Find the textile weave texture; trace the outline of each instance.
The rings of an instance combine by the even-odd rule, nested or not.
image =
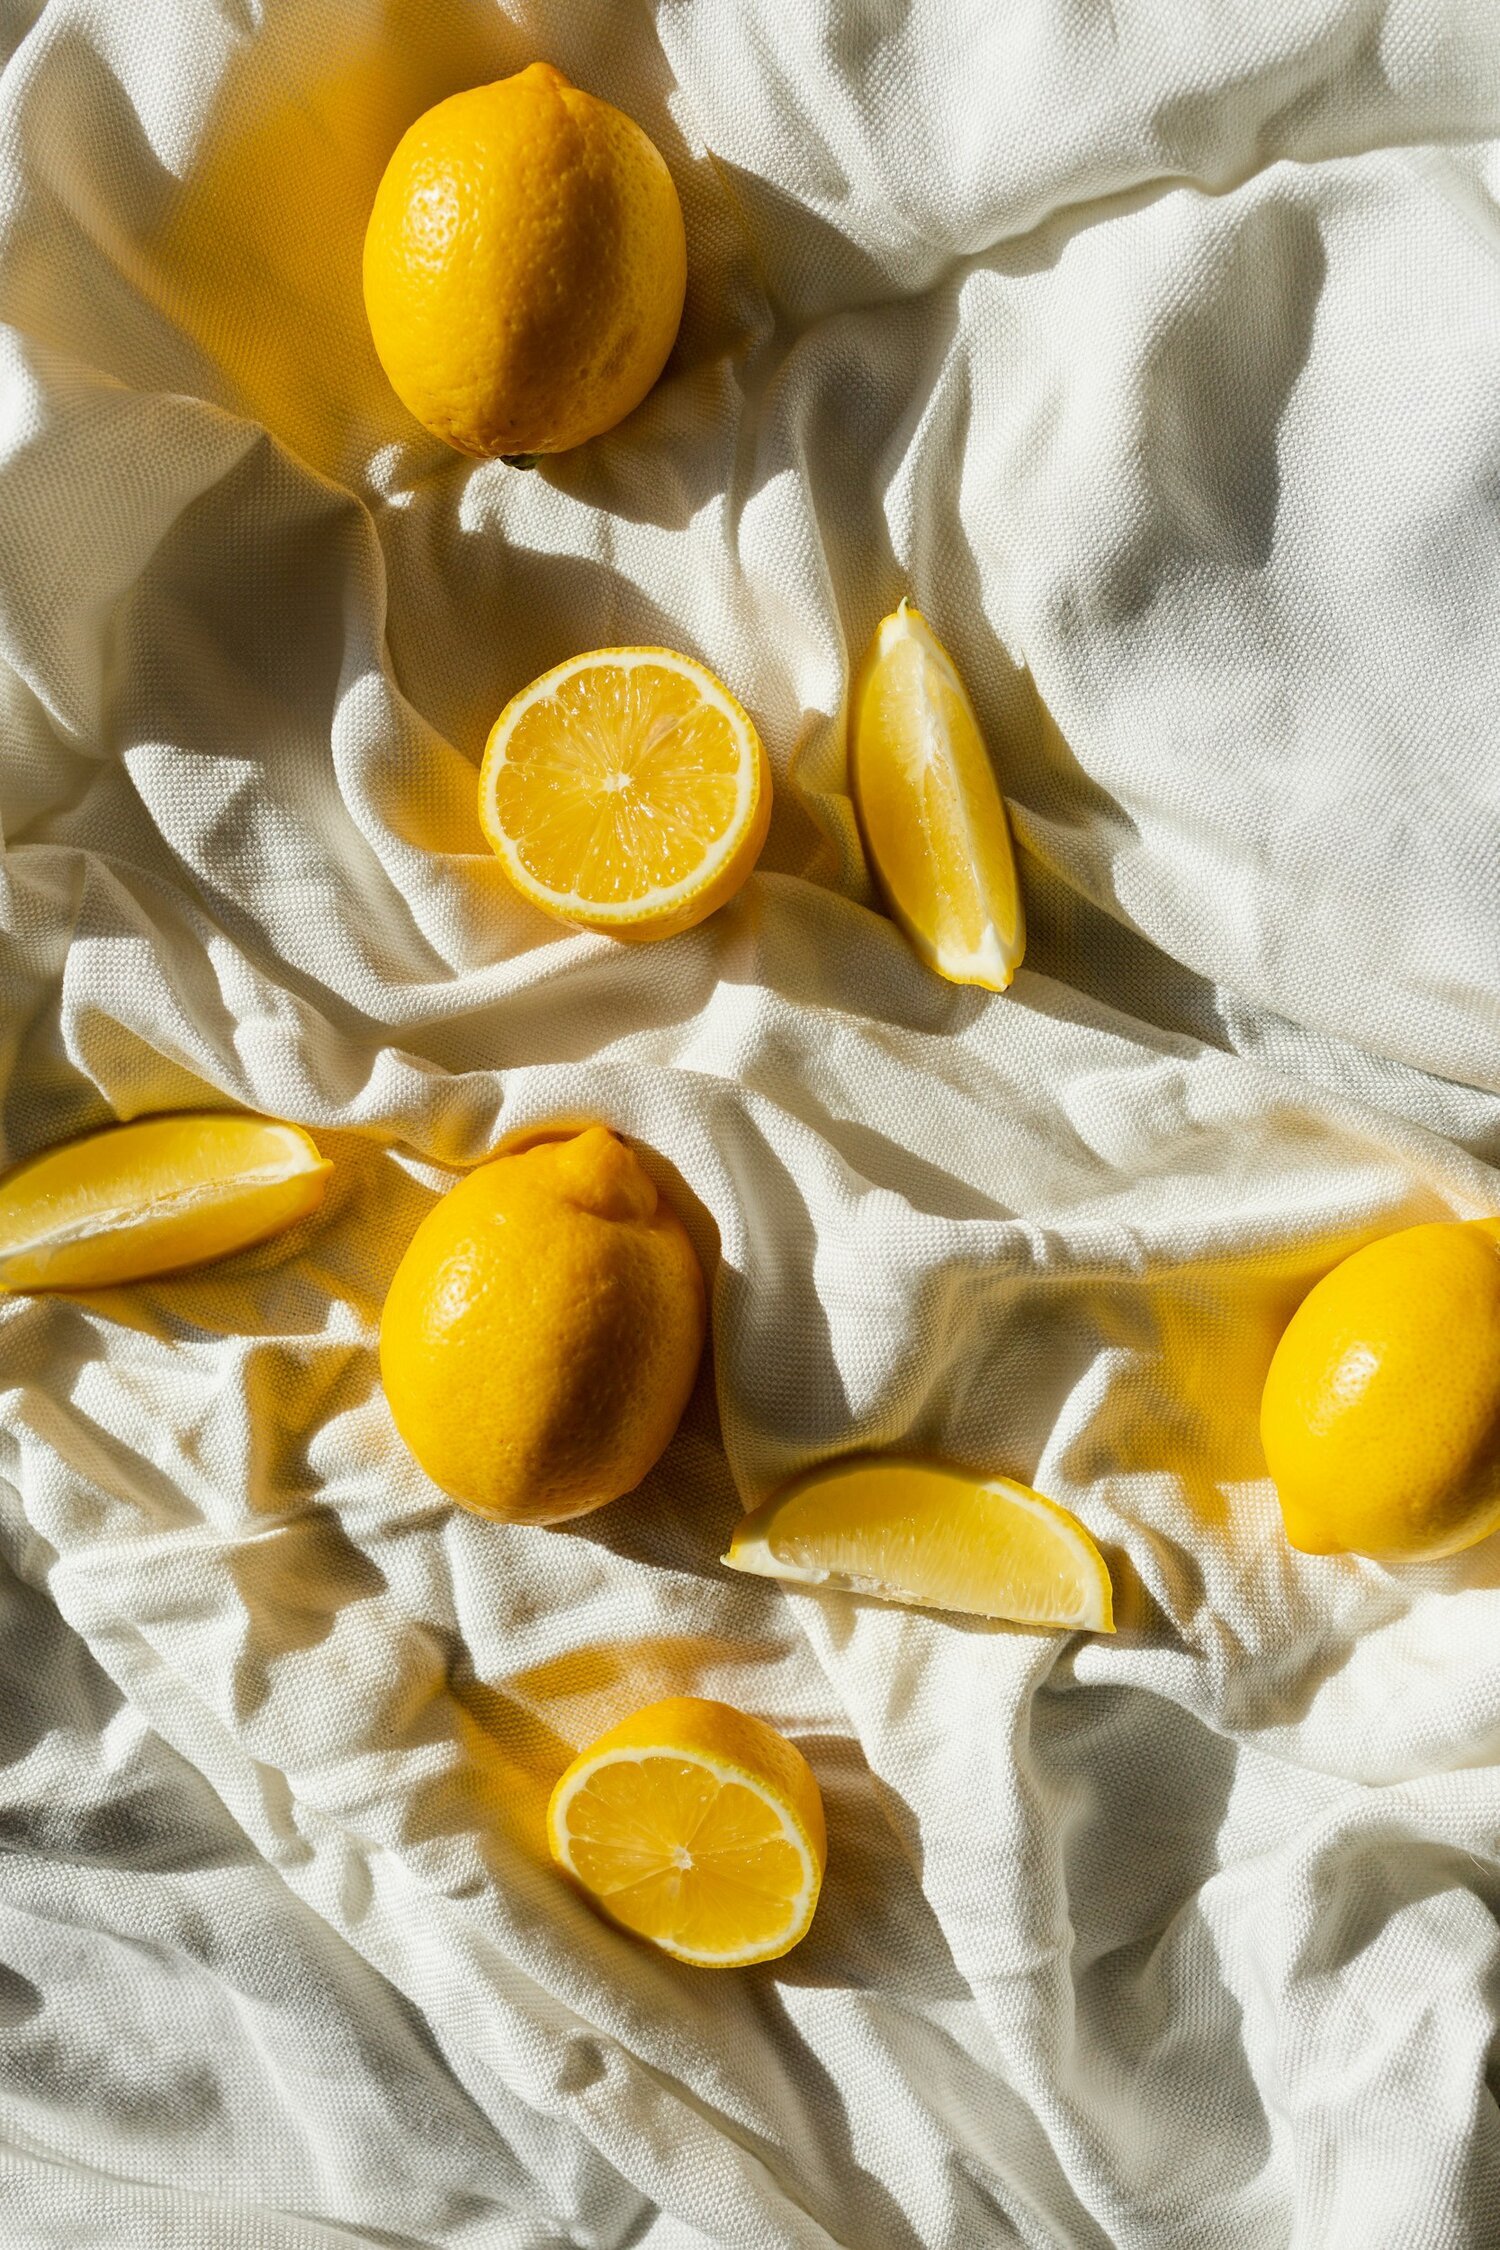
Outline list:
[[[318,1221],[215,1269],[84,1299],[9,1298],[0,1316],[0,2241],[19,2250],[1106,2250],[1483,2250],[1500,2240],[1500,2124],[1487,2078],[1500,1982],[1500,1542],[1403,1573],[1289,1550],[1257,1443],[1257,1397],[1275,1337],[1310,1282],[1358,1242],[1410,1221],[1500,1208],[1500,12],[1479,0],[0,0],[0,1159],[147,1111],[235,1104],[304,1122],[337,1165]],[[635,1140],[684,1212],[713,1284],[714,1352],[676,1441],[637,1494],[558,1532],[488,1525],[447,1506],[394,1439],[374,1355],[384,1287],[432,1199],[508,1136],[556,1118],[601,1118]],[[640,120],[674,168],[690,238],[689,311],[665,380],[617,433],[529,475],[451,455],[405,416],[372,356],[359,296],[361,230],[386,155],[424,106],[543,57]],[[758,719],[778,789],[762,865],[731,908],[667,945],[628,949],[546,923],[506,888],[475,819],[476,761],[508,694],[580,649],[663,642],[708,661]],[[828,1886],[806,1943],[769,1969],[695,1976],[606,1928],[546,1865],[541,1811],[568,1757],[624,1711],[673,1691],[742,1703],[802,1744],[830,1809]],[[905,1448],[1019,1475],[1080,1513],[1120,1590],[1117,1638],[1049,1637],[732,1577],[717,1563],[737,1514],[795,1471],[854,1448]],[[1011,807],[1032,933],[1026,966],[1003,997],[941,984],[878,911],[849,802],[843,719],[852,665],[903,593],[917,601],[966,674]]]

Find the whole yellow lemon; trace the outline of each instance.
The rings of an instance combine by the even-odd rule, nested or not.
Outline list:
[[[488,1162],[447,1193],[419,1226],[393,1278],[383,1312],[380,1345],[382,1379],[397,1429],[424,1470],[450,1496],[477,1513],[510,1521],[548,1523],[589,1511],[637,1485],[668,1444],[691,1391],[706,1332],[703,1276],[685,1229],[633,1152],[605,1128],[595,1128]]]
[[[685,235],[678,195],[665,162],[642,129],[610,104],[575,88],[553,67],[539,62],[510,78],[448,97],[415,121],[396,147],[377,191],[363,248],[364,297],[375,348],[395,391],[420,422],[462,452],[480,456],[531,456],[564,451],[612,427],[638,404],[660,374],[679,327],[686,285]]]
[[[1352,1253],[1317,1284],[1299,1308],[1279,1342],[1266,1378],[1261,1413],[1262,1440],[1292,1545],[1314,1553],[1351,1551],[1382,1559],[1432,1559],[1456,1552],[1486,1536],[1500,1521],[1500,1221],[1428,1224],[1398,1232]]]

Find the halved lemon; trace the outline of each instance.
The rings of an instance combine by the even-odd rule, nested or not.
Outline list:
[[[654,940],[688,928],[725,903],[747,878],[764,841],[771,810],[770,771],[754,724],[730,692],[704,665],[665,649],[619,648],[581,654],[543,675],[506,704],[489,737],[480,776],[479,811],[484,833],[513,883],[532,903],[567,922],[623,939]]]
[[[554,1788],[547,1815],[551,1855],[608,1918],[684,1962],[709,1967],[741,1966],[780,1957],[806,1933],[816,1907],[827,1853],[824,1813],[817,1782],[800,1750],[764,1722],[723,1702],[674,1696],[646,1706],[601,1736],[572,1763]]]
[[[275,1234],[309,1214],[321,1202],[332,1166],[297,1126],[242,1114],[206,1113],[153,1118],[109,1129],[55,1148],[19,1167],[0,1183],[0,1286],[10,1290],[106,1287],[175,1270],[229,1254]]]
[[[1113,1632],[1112,1588],[1107,1565],[1090,1535],[1068,1511],[1022,1484],[1003,1477],[981,1479],[953,1469],[915,1461],[866,1457],[812,1472],[750,1514],[739,1525],[723,1562],[740,1571],[808,1585],[831,1586],[894,1602],[1043,1627]]]
[[[949,981],[1001,990],[1009,985],[1025,951],[1024,914],[1006,811],[969,697],[950,657],[919,613],[905,601],[880,624],[854,685],[851,713],[851,760],[854,795],[866,845],[892,913],[923,960]]]

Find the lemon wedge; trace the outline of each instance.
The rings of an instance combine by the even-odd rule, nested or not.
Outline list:
[[[922,959],[949,981],[1001,990],[1009,985],[1025,951],[1024,914],[1006,811],[967,692],[950,657],[917,611],[904,601],[878,628],[854,686],[851,716],[851,759],[854,796],[867,848],[892,913]]]
[[[15,1291],[106,1287],[206,1262],[261,1241],[308,1215],[321,1202],[332,1167],[304,1131],[293,1125],[231,1112],[153,1118],[109,1129],[56,1148],[18,1167],[0,1185],[0,1286]]]
[[[779,1957],[799,1941],[813,1920],[826,1860],[826,1830],[819,1786],[800,1750],[764,1722],[727,1704],[694,1697],[671,1697],[643,1708],[599,1738],[570,1765],[553,1790],[547,1822],[551,1855],[608,1918],[683,1962],[710,1967],[742,1966]]]
[[[692,658],[664,649],[620,647],[582,654],[544,674],[506,704],[489,737],[479,783],[480,824],[511,881],[534,905],[567,922],[623,939],[656,940],[692,926],[725,902],[747,878],[764,840],[772,806],[769,767],[753,723],[726,687]]]
[[[743,1519],[722,1561],[743,1572],[809,1585],[830,1586],[889,1601],[1042,1627],[1113,1632],[1112,1588],[1107,1565],[1088,1532],[1068,1511],[1016,1481],[1001,1477],[982,1479],[932,1464],[883,1458],[851,1460],[813,1472]]]

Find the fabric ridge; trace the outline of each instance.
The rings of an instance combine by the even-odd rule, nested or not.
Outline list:
[[[1256,1436],[1264,1368],[1298,1298],[1346,1250],[1397,1224],[1500,1211],[1500,610],[1500,17],[1486,0],[1321,0],[1168,10],[1149,0],[646,0],[0,0],[0,1162],[153,1110],[240,1105],[306,1125],[336,1168],[317,1219],[220,1267],[86,1297],[0,1302],[0,2244],[107,2250],[564,2250],[1481,2250],[1500,2239],[1500,2125],[1489,2077],[1500,1969],[1500,1542],[1405,1572],[1288,1548]],[[712,1283],[714,1350],[675,1441],[637,1493],[556,1531],[484,1523],[447,1505],[394,1438],[374,1354],[383,1291],[419,1219],[465,1166],[550,1118],[598,1118],[636,1141],[682,1211]],[[360,302],[359,241],[386,156],[425,105],[543,58],[638,119],[673,167],[689,234],[688,315],[663,382],[615,433],[529,474],[452,455],[405,416],[375,361]],[[678,647],[712,667],[756,720],[777,786],[767,850],[731,906],[659,947],[569,933],[508,890],[475,816],[478,757],[506,699],[554,663],[609,644]],[[605,1927],[547,1864],[546,1796],[577,1750],[636,1705],[680,1693],[739,1702],[798,1741],[825,1792],[831,1856],[812,1932],[766,1969],[697,1976]],[[820,1459],[889,1446],[1024,1478],[1083,1519],[1115,1575],[1116,1638],[1049,1637],[735,1577],[718,1565],[738,1513]],[[878,911],[849,799],[843,716],[852,666],[908,593],[963,671],[1010,805],[1031,938],[1009,994],[941,984]]]

